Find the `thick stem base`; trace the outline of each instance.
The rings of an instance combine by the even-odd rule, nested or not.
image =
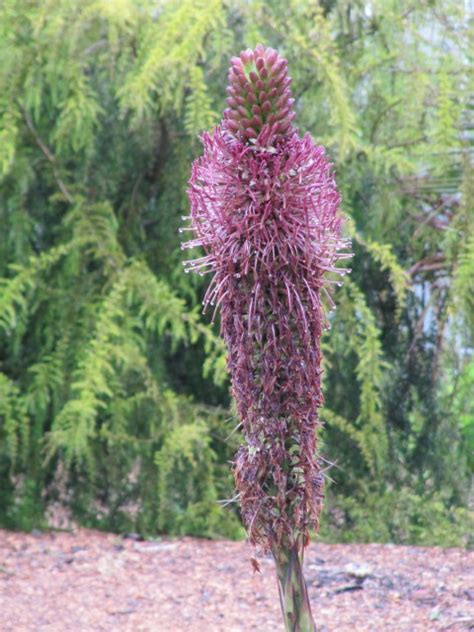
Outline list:
[[[304,578],[302,565],[303,551],[302,547],[295,545],[290,549],[274,549],[273,554],[276,565],[279,593],[286,632],[318,632],[312,614],[306,583]]]

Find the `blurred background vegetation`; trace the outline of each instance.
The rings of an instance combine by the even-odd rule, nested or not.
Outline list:
[[[331,316],[331,330],[324,339],[326,404],[321,449],[328,462],[328,489],[321,537],[335,541],[386,541],[468,546],[474,439],[474,258],[473,105],[470,81],[468,3],[458,0],[266,0],[2,0],[0,14],[0,525],[27,530],[61,523],[58,514],[83,525],[118,531],[242,537],[236,503],[217,503],[234,495],[229,462],[239,442],[226,374],[223,344],[199,305],[208,279],[183,274],[178,230],[187,211],[186,186],[192,160],[200,153],[199,133],[217,123],[224,107],[228,58],[260,42],[277,48],[289,61],[300,129],[327,146],[335,166],[354,247],[353,273],[335,297],[338,308]]]

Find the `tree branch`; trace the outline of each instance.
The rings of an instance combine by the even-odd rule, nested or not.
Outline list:
[[[26,110],[19,104],[19,107],[26,124],[40,149],[52,166],[54,177],[61,191],[68,202],[72,204],[74,199],[59,174],[57,162],[55,156],[43,140],[36,129],[30,116]]]

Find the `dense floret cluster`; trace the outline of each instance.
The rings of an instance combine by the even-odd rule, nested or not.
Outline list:
[[[267,144],[275,138],[282,137],[290,131],[291,123],[295,116],[293,109],[294,100],[291,96],[290,86],[292,81],[287,72],[287,61],[280,56],[275,50],[258,46],[254,51],[248,50],[241,53],[240,57],[231,58],[231,67],[228,78],[229,84],[227,89],[229,96],[227,103],[230,107],[224,111],[224,126],[240,139],[255,140],[264,129],[263,139]]]

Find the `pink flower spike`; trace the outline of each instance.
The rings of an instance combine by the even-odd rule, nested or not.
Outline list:
[[[324,401],[321,389],[321,338],[327,322],[323,309],[323,299],[332,307],[331,288],[335,281],[326,277],[327,273],[344,275],[337,262],[348,257],[348,241],[341,236],[342,220],[333,169],[322,146],[317,146],[308,134],[300,138],[292,122],[295,116],[286,61],[274,50],[259,46],[253,51],[244,51],[232,61],[227,112],[212,133],[202,134],[203,155],[194,162],[188,189],[194,238],[183,246],[202,246],[204,256],[187,263],[188,270],[213,273],[204,302],[220,312],[221,332],[228,350],[227,364],[245,441],[237,453],[233,467],[236,486],[240,496],[242,518],[251,542],[264,550],[289,549],[299,541],[309,542],[309,530],[317,530],[323,498],[323,473],[317,454],[316,430],[320,425],[318,410]]]

